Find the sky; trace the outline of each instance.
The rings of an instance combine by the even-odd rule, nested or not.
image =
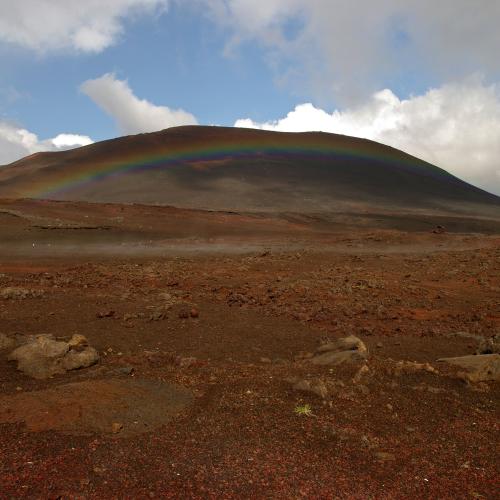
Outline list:
[[[369,138],[403,150],[439,166],[473,184],[500,196],[500,0],[83,0],[0,0],[0,166],[37,151],[56,151],[122,135],[149,132],[180,125],[201,124],[260,128],[281,131],[323,131]]]

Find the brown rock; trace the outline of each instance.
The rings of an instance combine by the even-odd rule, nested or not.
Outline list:
[[[198,318],[199,316],[199,312],[196,308],[192,308],[190,312],[190,316],[193,318]]]
[[[41,379],[48,378],[56,374],[64,373],[64,369],[61,365],[61,359],[69,351],[69,346],[67,342],[62,342],[54,340],[51,335],[41,335],[14,350],[8,357],[9,360],[18,362],[17,369],[34,378]]]
[[[195,365],[198,361],[196,357],[181,357],[177,359],[177,364],[182,368],[186,368]]]
[[[88,346],[88,342],[85,336],[78,334],[76,334],[72,336],[72,337],[68,342],[68,344],[71,349]]]
[[[350,336],[343,338],[338,339],[334,341],[321,345],[316,351],[317,353],[332,352],[338,352],[350,350],[361,352],[366,352],[367,349],[364,343],[357,337],[351,334]]]
[[[30,338],[27,342],[16,349],[7,358],[12,361],[17,361],[17,368],[27,375],[37,379],[45,379],[57,374],[64,374],[66,371],[90,366],[98,361],[99,356],[96,350],[91,347],[86,347],[82,348],[86,339],[82,336],[74,336],[70,342],[59,341],[54,339],[51,335],[41,335],[34,338]]]
[[[9,349],[10,349],[15,346],[15,340],[9,337],[4,334],[0,333],[0,350]]]
[[[334,366],[339,365],[345,362],[353,362],[360,361],[366,359],[366,352],[353,351],[349,350],[348,351],[334,352],[327,352],[311,359],[311,362],[316,365],[327,365]]]
[[[352,383],[359,383],[365,374],[369,373],[370,370],[366,364],[364,364],[357,372],[354,376],[352,381],[354,382]]]
[[[386,452],[376,452],[375,454],[375,458],[380,461],[392,461],[396,460],[396,458],[394,454]]]
[[[489,338],[485,338],[480,341],[476,354],[500,354],[500,333],[497,334]]]
[[[401,360],[397,362],[394,371],[395,375],[400,375],[404,373],[410,374],[420,372],[418,371],[423,371],[438,374],[437,370],[428,363],[417,363],[417,362]]]
[[[148,318],[149,321],[160,321],[166,319],[166,317],[167,317],[165,313],[161,311],[156,311],[152,313],[151,313]]]
[[[312,380],[310,381],[305,379],[299,380],[290,379],[290,381],[293,385],[293,389],[297,391],[310,393],[314,394],[323,399],[327,398],[328,390],[325,384],[322,380]]]
[[[311,359],[311,363],[318,365],[338,365],[345,362],[353,362],[365,359],[367,358],[368,352],[364,343],[357,337],[351,335],[351,336],[335,340],[335,341],[324,344],[317,349],[316,356]]]
[[[464,369],[463,378],[470,382],[500,381],[500,354],[485,354],[481,355],[473,355],[451,358],[443,358],[438,360],[438,362],[444,362]]]
[[[96,363],[99,359],[99,355],[96,350],[92,347],[86,347],[84,350],[79,352],[74,350],[70,350],[62,359],[61,364],[65,371],[88,367]]]
[[[34,298],[42,296],[44,292],[40,290],[33,290],[15,287],[8,287],[0,290],[0,299],[10,300],[9,299],[13,300],[17,299],[18,300],[29,298]]]
[[[114,316],[115,315],[115,311],[111,310],[109,310],[105,311],[97,312],[96,317],[100,319],[105,318],[109,318]]]
[[[324,382],[320,380],[317,381],[312,383],[311,386],[310,391],[315,394],[324,399],[328,396],[328,390]]]
[[[121,423],[115,422],[113,423],[112,424],[111,429],[112,433],[117,434],[121,432],[123,428],[123,424]]]

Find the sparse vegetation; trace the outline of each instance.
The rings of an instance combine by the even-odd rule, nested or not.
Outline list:
[[[295,407],[294,411],[297,415],[301,416],[305,416],[309,417],[314,416],[311,406],[309,404],[305,404],[303,405],[299,405]]]

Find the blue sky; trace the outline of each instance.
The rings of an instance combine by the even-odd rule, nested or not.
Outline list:
[[[82,54],[75,57],[75,53],[35,54],[21,50],[3,51],[0,61],[1,66],[11,69],[2,78],[2,86],[15,88],[21,95],[18,99],[10,102],[8,96],[3,96],[1,103],[3,114],[19,122],[42,137],[51,137],[67,129],[74,133],[90,135],[96,140],[117,136],[118,131],[112,119],[104,114],[90,99],[78,90],[82,82],[112,71],[118,79],[128,80],[136,95],[155,103],[186,109],[196,114],[200,123],[230,125],[242,116],[250,116],[260,121],[265,121],[284,114],[295,104],[295,96],[274,84],[272,71],[265,62],[265,56],[256,44],[245,44],[238,52],[238,56],[224,56],[224,38],[205,17],[193,15],[189,10],[173,6],[169,12],[156,19],[146,18],[126,23],[126,33],[117,44],[98,54]]]
[[[442,0],[438,4],[425,0],[371,2],[367,0],[349,3],[338,0],[135,0],[16,0],[0,0],[0,165],[36,151],[64,148],[130,133],[149,131],[187,123],[247,126],[287,131],[320,130],[372,138],[422,157],[481,187],[500,193],[500,68],[495,48],[499,46],[500,3],[488,1]]]

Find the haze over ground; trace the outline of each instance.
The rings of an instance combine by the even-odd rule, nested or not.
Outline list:
[[[124,134],[158,130],[174,125],[201,124],[233,125],[290,131],[319,130],[369,138],[403,150],[447,170],[461,178],[491,192],[500,193],[500,104],[499,91],[500,71],[498,58],[500,3],[492,1],[471,2],[466,0],[360,2],[353,6],[342,1],[270,0],[116,0],[108,2],[68,0],[64,2],[24,0],[14,3],[0,0],[0,63],[3,69],[0,79],[0,165],[38,151],[62,149]]]

